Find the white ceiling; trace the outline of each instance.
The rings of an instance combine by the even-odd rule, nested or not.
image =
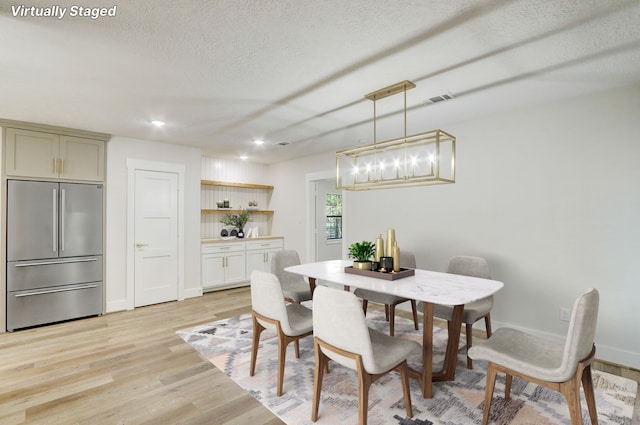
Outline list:
[[[407,93],[409,134],[440,128],[447,129],[447,124],[505,110],[640,83],[640,1],[596,0],[466,0],[57,0],[24,2],[0,0],[0,118],[91,130],[121,136],[195,146],[218,158],[234,158],[246,153],[252,161],[269,163],[373,142],[373,103],[363,95],[406,79],[418,85]],[[21,5],[43,7],[80,5],[86,7],[117,7],[116,16],[93,19],[67,16],[63,18],[13,17],[13,7]],[[403,135],[402,110],[402,94],[378,101],[378,141]],[[427,105],[427,98],[450,91],[456,99]],[[149,125],[154,118],[168,122],[161,130]],[[267,142],[259,148],[251,143],[258,137]]]

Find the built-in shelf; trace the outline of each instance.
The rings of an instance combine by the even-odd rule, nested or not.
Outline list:
[[[273,190],[275,186],[244,183],[225,182],[217,181],[205,180],[201,180],[201,185],[215,186],[232,187],[245,188],[265,190]]]
[[[274,210],[256,209],[269,207],[269,201],[275,186],[258,184],[210,180],[201,179],[201,237],[207,239],[217,237],[225,226],[219,221],[224,214],[239,214],[247,210],[251,215],[249,227],[254,227],[260,234],[269,235],[271,231],[272,221]],[[231,208],[217,208],[223,200],[228,201]]]
[[[238,214],[244,211],[248,211],[252,214],[261,215],[273,215],[275,211],[269,210],[249,210],[227,209],[202,209],[201,212],[205,214],[216,214],[225,213],[234,214]]]

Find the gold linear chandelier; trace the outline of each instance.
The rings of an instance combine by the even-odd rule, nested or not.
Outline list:
[[[337,188],[355,191],[399,187],[455,183],[455,137],[439,129],[408,136],[406,130],[406,91],[416,86],[411,81],[404,81],[365,95],[365,97],[373,101],[374,109],[374,144],[338,151],[336,155]],[[404,93],[404,137],[379,142],[376,141],[376,101],[399,93]]]

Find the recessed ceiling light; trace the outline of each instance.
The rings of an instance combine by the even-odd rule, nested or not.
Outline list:
[[[255,139],[254,144],[259,145],[265,144],[264,143],[264,141],[262,140],[256,140]]]
[[[161,127],[165,125],[165,122],[163,121],[158,120],[154,120],[150,122],[157,127]]]
[[[248,156],[244,155],[239,157],[241,158],[239,159],[243,160],[247,160],[248,158]]]

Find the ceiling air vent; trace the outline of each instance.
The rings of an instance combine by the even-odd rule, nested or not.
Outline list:
[[[447,100],[451,100],[455,97],[452,93],[448,92],[445,93],[437,96],[435,96],[430,98],[424,103],[429,104],[431,104]]]
[[[284,141],[282,142],[275,143],[275,145],[286,146],[292,143]]]

